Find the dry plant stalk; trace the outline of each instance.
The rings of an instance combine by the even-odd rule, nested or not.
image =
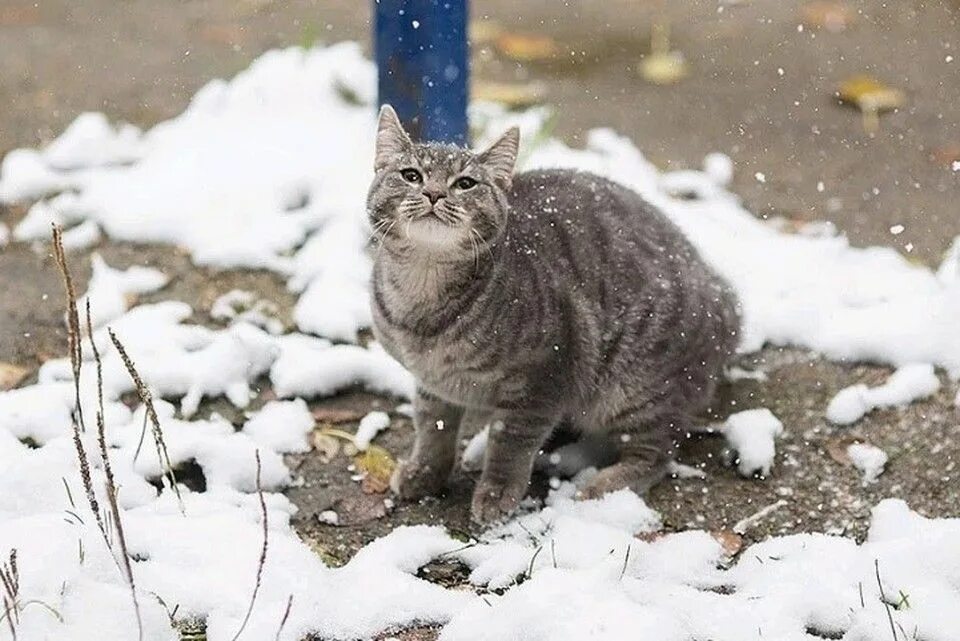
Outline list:
[[[79,382],[82,368],[82,353],[79,317],[72,277],[67,264],[62,241],[62,232],[58,226],[53,225],[53,245],[55,258],[63,279],[67,300],[68,335],[72,368],[74,375],[74,384],[77,419],[73,424],[73,438],[77,453],[81,477],[90,508],[94,515],[106,546],[124,575],[129,587],[137,621],[139,640],[143,640],[143,628],[141,614],[117,500],[117,491],[106,445],[103,405],[102,362],[93,338],[89,299],[86,310],[87,328],[90,338],[97,367],[98,410],[97,414],[98,440],[105,476],[106,499],[110,510],[105,521],[93,487],[89,458],[81,437],[81,432],[86,430],[83,424],[82,407]],[[114,530],[120,549],[119,561],[113,547]],[[107,521],[112,525],[108,530]]]
[[[255,583],[250,602],[243,621],[231,641],[237,641],[245,628],[252,614],[261,584],[263,571],[268,549],[268,514],[261,484],[261,461],[258,448],[255,453],[256,461],[256,485],[262,516],[263,542],[256,573]],[[286,621],[292,601],[292,595],[290,596],[286,612],[281,623],[281,630]],[[276,634],[279,638],[280,629]]]
[[[275,641],[280,641],[280,636],[288,620],[291,611],[294,595],[290,594],[287,601],[286,607],[276,634],[275,637]]]
[[[19,574],[17,564],[17,552],[14,548],[9,555],[9,560],[6,564],[0,565],[0,584],[3,588],[3,596],[4,616],[7,621],[13,641],[17,640],[16,627],[19,622],[18,598],[19,594]]]
[[[106,443],[103,396],[102,359],[93,337],[89,297],[86,306],[86,320],[96,366],[98,411],[96,416],[98,445],[104,469],[106,495],[116,534],[116,539],[120,549],[120,557],[133,602],[139,633],[139,637],[142,641],[143,635],[143,627],[139,603],[137,598],[135,582],[127,546],[117,499],[118,493]]]
[[[152,395],[140,376],[132,360],[121,342],[111,329],[108,330],[109,335],[135,385],[138,395],[145,408],[145,417],[149,418],[159,464],[165,468],[163,475],[167,480],[176,495],[181,513],[185,511],[182,499],[160,425],[159,419],[153,403]]]

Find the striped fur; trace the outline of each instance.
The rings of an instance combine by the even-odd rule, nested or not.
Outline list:
[[[441,490],[454,464],[457,428],[464,411],[493,425],[483,473],[473,501],[473,518],[486,523],[510,513],[526,491],[534,456],[560,421],[581,430],[611,433],[626,442],[623,460],[600,475],[588,495],[627,486],[643,491],[665,471],[673,435],[709,402],[721,370],[736,346],[739,323],[735,294],[701,259],[679,229],[635,193],[599,176],[565,170],[518,173],[509,184],[484,174],[481,156],[462,149],[407,143],[404,149],[378,171],[367,200],[376,240],[372,303],[375,333],[386,349],[416,375],[419,390],[414,404],[417,437],[413,455],[397,471],[393,488],[403,497],[414,498]],[[429,185],[447,185],[466,171],[476,178],[477,186],[460,194],[449,188],[445,212],[431,213],[417,185],[398,182],[396,174],[408,164],[420,169]]]

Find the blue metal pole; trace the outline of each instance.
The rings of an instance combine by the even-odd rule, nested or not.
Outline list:
[[[409,133],[415,139],[466,145],[469,141],[466,112],[468,97],[467,0],[374,0],[375,26],[375,53],[378,70],[379,104],[392,104]]]

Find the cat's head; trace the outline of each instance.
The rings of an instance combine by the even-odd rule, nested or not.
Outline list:
[[[368,212],[374,233],[387,250],[419,251],[454,259],[475,256],[482,246],[496,240],[504,228],[508,210],[507,196],[518,151],[519,131],[514,127],[483,151],[475,152],[450,145],[414,143],[403,129],[394,110],[386,104],[380,111],[376,142],[375,175],[368,196]]]

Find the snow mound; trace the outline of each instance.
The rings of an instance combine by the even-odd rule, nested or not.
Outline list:
[[[831,423],[838,425],[850,425],[861,419],[865,415],[875,409],[888,407],[905,406],[911,402],[933,396],[942,386],[931,364],[909,364],[898,368],[883,385],[872,388],[859,384],[845,388],[836,394],[827,407],[826,416]]]
[[[734,452],[739,473],[747,478],[756,475],[763,477],[769,475],[774,462],[775,452],[775,439],[783,433],[783,425],[769,409],[761,408],[736,413],[729,416],[725,422],[722,431],[730,448]]]
[[[876,482],[885,469],[888,458],[887,454],[881,449],[873,445],[862,443],[854,443],[847,447],[847,454],[853,464],[863,475],[863,484],[868,485]]]

